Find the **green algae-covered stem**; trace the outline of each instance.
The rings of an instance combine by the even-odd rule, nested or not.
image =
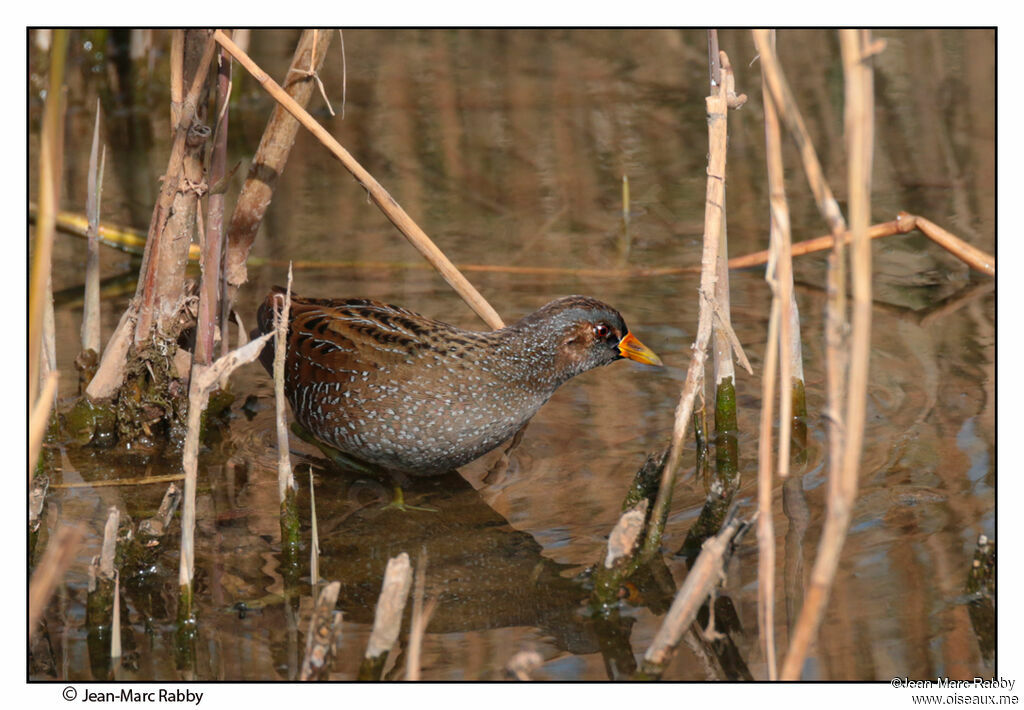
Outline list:
[[[282,565],[288,568],[297,568],[300,563],[298,555],[301,547],[300,538],[300,526],[297,499],[297,489],[289,486],[285,492],[285,496],[280,505],[280,517],[282,557]]]
[[[87,646],[89,650],[91,668],[95,677],[103,679],[112,679],[111,657],[113,645],[115,597],[115,584],[118,566],[118,529],[120,522],[120,511],[115,505],[109,509],[105,526],[100,555],[94,558],[89,570],[89,583],[86,606]]]
[[[297,553],[300,546],[299,533],[299,519],[296,501],[297,487],[289,458],[289,445],[284,387],[284,372],[286,356],[289,313],[291,301],[292,271],[289,267],[287,289],[281,301],[280,309],[275,309],[275,327],[273,331],[275,349],[274,354],[273,371],[275,386],[276,423],[278,452],[278,484],[281,513],[280,519],[282,552],[284,559],[294,565],[297,564]]]
[[[602,562],[595,566],[593,577],[592,607],[599,615],[605,615],[617,605],[620,589],[624,581],[631,575],[638,565],[638,560],[635,553],[644,530],[646,516],[649,505],[648,499],[644,498],[634,507],[622,515],[609,536],[606,554]]]

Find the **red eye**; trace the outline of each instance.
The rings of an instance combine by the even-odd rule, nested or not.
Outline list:
[[[601,323],[594,326],[594,333],[597,339],[603,340],[603,339],[607,338],[610,333],[610,328],[605,324]]]

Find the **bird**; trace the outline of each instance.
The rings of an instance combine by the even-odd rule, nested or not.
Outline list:
[[[563,383],[579,374],[623,358],[660,368],[662,360],[630,332],[619,312],[597,299],[576,295],[559,298],[504,328],[485,332],[465,330],[394,305],[362,298],[342,299],[307,298],[291,294],[283,388],[297,422],[322,443],[342,453],[384,469],[412,475],[437,475],[465,465],[501,445],[519,431]],[[257,310],[258,333],[273,332],[275,311],[283,301],[284,288],[274,287]],[[259,358],[272,375],[273,344],[269,342]]]

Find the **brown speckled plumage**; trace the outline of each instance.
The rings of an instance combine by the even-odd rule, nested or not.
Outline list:
[[[285,390],[296,419],[323,442],[348,454],[389,469],[428,474],[448,470],[470,462],[507,440],[545,403],[559,386],[577,374],[623,357],[660,365],[657,357],[629,334],[619,313],[602,302],[578,295],[559,299],[501,330],[486,332],[466,331],[398,307],[363,299],[336,300],[303,298],[293,294],[285,373]],[[259,331],[271,331],[276,287],[258,310]],[[269,345],[261,358],[270,372],[274,349]]]

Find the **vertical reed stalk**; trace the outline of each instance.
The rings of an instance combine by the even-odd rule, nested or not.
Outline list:
[[[784,295],[779,272],[783,261],[789,262],[789,219],[785,193],[778,119],[770,92],[763,90],[770,211],[770,255],[766,278],[773,293],[762,383],[762,406],[759,437],[758,512],[757,536],[759,553],[758,586],[758,619],[769,680],[777,680],[777,669],[774,633],[775,539],[772,509],[772,429],[774,405],[776,362],[780,365],[780,413],[779,474],[783,477],[788,469],[790,415],[792,400],[787,391],[792,364],[785,351],[790,338],[789,319],[791,315],[788,299],[792,297],[792,270],[788,269],[789,283],[788,294]],[[770,40],[774,48],[774,30]]]
[[[184,99],[184,80],[183,75],[185,44],[185,30],[181,29],[171,30],[171,44],[169,61],[170,71],[170,125],[172,133],[180,121],[182,106]]]
[[[113,397],[124,382],[126,363],[125,358],[132,343],[139,343],[150,336],[155,323],[176,314],[180,299],[188,248],[195,225],[196,206],[198,199],[196,187],[202,183],[202,166],[198,159],[200,148],[210,130],[197,121],[201,93],[216,46],[211,37],[206,42],[198,59],[195,75],[183,103],[175,130],[167,169],[152,216],[135,299],[109,340],[96,374],[86,389],[86,395],[93,400]]]
[[[287,340],[289,324],[291,295],[293,276],[291,266],[289,266],[286,292],[280,303],[279,309],[275,308],[275,319],[274,340],[275,354],[273,364],[273,370],[275,385],[275,405],[278,452],[278,477],[279,499],[283,505],[285,498],[286,490],[296,486],[290,462],[287,420],[287,402],[284,390],[284,370],[287,353]]]
[[[870,57],[874,50],[868,31],[842,30],[840,37],[846,83],[845,122],[848,164],[852,242],[853,304],[849,375],[846,383],[845,430],[839,452],[833,451],[831,458],[840,465],[830,468],[827,516],[806,596],[782,670],[782,679],[798,679],[804,659],[820,625],[838,566],[840,553],[847,534],[857,489],[865,413],[868,364],[870,351],[871,295],[870,243],[867,232],[870,221],[870,179],[873,139],[873,79]],[[835,402],[833,412],[838,413],[842,402]],[[845,281],[837,283],[838,289],[845,290]],[[837,245],[844,240],[836,238]]]
[[[774,99],[767,88],[762,74],[765,122],[766,159],[769,190],[771,247],[775,255],[773,273],[765,275],[780,301],[779,342],[781,349],[779,361],[780,420],[777,474],[785,479],[789,472],[794,402],[797,391],[803,393],[803,370],[799,328],[799,316],[793,286],[791,235],[788,204],[786,199],[780,125]],[[775,47],[775,33],[773,29],[770,37],[771,47]],[[803,411],[796,414],[801,417],[807,414]]]
[[[845,221],[825,177],[805,124],[786,81],[767,30],[753,30],[753,38],[761,59],[764,82],[770,93],[779,117],[786,126],[798,149],[806,177],[820,212],[828,224],[832,237],[833,251],[829,258],[829,266],[827,279],[826,336],[827,408],[826,417],[829,423],[829,471],[841,470],[844,430],[842,404],[843,400],[845,364],[844,334],[846,330],[845,311],[845,263],[843,254],[846,232]]]
[[[68,30],[54,30],[50,56],[49,79],[40,140],[39,201],[30,283],[29,304],[29,408],[36,406],[40,380],[43,322],[50,278],[52,247],[55,230],[56,213],[59,205],[60,163],[61,105],[68,40]]]
[[[719,245],[716,263],[717,274],[714,295],[720,317],[714,322],[712,340],[715,392],[715,436],[716,470],[714,475],[729,499],[737,486],[738,460],[738,436],[735,400],[735,370],[728,331],[731,327],[729,315],[729,277],[727,237],[727,215],[726,211],[727,189],[723,178],[718,239]],[[717,30],[708,30],[709,52],[713,60],[710,67],[711,91],[719,81],[727,94],[731,91],[732,74],[728,66],[724,67],[715,49],[718,45]],[[722,522],[720,517],[713,526],[716,530]],[[727,119],[723,124],[723,133],[727,133]],[[728,505],[722,508],[723,515]]]
[[[206,407],[210,393],[222,379],[240,366],[257,358],[272,334],[266,334],[220,358],[210,365],[193,364],[190,381],[189,400],[186,435],[183,447],[183,470],[184,474],[181,549],[179,572],[179,587],[182,595],[179,604],[179,620],[183,622],[191,618],[192,582],[194,575],[194,540],[196,513],[196,495],[200,428],[203,411]]]
[[[694,401],[704,382],[704,369],[714,316],[713,300],[716,287],[719,243],[723,206],[727,139],[726,124],[729,101],[724,83],[720,83],[706,99],[706,110],[708,118],[709,151],[708,176],[706,187],[705,214],[700,290],[700,308],[697,332],[687,373],[675,413],[673,433],[657,496],[652,511],[649,529],[643,543],[641,559],[647,561],[652,560],[659,548],[681,457],[687,426],[693,412]],[[728,60],[723,51],[721,55],[724,66]]]
[[[99,99],[97,99],[95,122],[88,167],[86,212],[88,224],[88,239],[82,324],[81,329],[81,343],[83,352],[91,350],[98,355],[100,351],[100,274],[98,233],[101,208],[102,186],[105,158],[105,146],[100,147],[100,125],[101,113]]]
[[[287,420],[287,407],[284,386],[292,279],[292,270],[289,264],[287,288],[279,308],[275,308],[275,327],[273,333],[275,350],[273,368],[275,387],[275,405],[278,454],[278,479],[282,552],[293,568],[296,561],[295,556],[299,547],[299,525],[296,501],[297,487],[290,462]]]
[[[772,473],[772,431],[776,382],[775,377],[779,347],[780,299],[775,293],[771,306],[762,383],[762,405],[758,445],[758,512],[757,531],[758,553],[758,622],[769,680],[777,680],[777,671],[774,632],[775,544],[772,505],[773,478]]]
[[[198,153],[210,130],[199,122],[205,108],[200,98],[216,47],[211,37],[206,40],[194,70],[189,90],[183,102],[178,122],[174,126],[175,130],[171,153],[160,194],[151,220],[136,298],[140,304],[134,339],[137,344],[149,338],[154,325],[159,325],[176,311],[180,296],[189,243],[195,228],[195,218],[199,195],[193,186],[201,184],[203,177]],[[199,47],[199,36],[186,34],[186,59]]]
[[[201,266],[202,270],[200,283],[195,360],[201,364],[206,365],[213,361],[221,276],[221,262],[223,250],[223,228],[224,194],[222,189],[211,190],[207,202],[206,234],[202,246]],[[225,179],[231,76],[231,58],[221,49],[218,55],[217,80],[217,100],[215,104],[216,125],[208,179],[210,185],[219,185]],[[228,332],[222,331],[221,338],[226,340]]]

